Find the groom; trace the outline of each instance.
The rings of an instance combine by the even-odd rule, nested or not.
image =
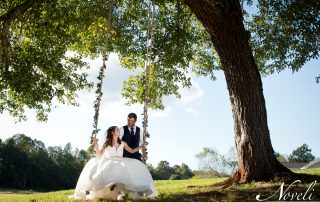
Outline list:
[[[130,113],[128,116],[127,121],[127,125],[120,128],[120,139],[128,144],[128,146],[132,148],[133,149],[139,147],[139,146],[142,142],[142,138],[140,134],[140,128],[135,125],[135,124],[137,120],[137,115],[134,113]],[[123,153],[123,157],[133,158],[141,161],[141,154],[138,152],[132,154],[127,151],[124,149]]]

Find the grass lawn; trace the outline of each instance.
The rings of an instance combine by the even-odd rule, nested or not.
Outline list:
[[[246,184],[229,186],[230,187],[218,186],[212,186],[214,183],[222,181],[227,178],[213,178],[209,179],[200,179],[178,180],[155,181],[158,192],[158,197],[155,199],[142,201],[256,201],[256,195],[260,194],[262,199],[268,198],[279,190],[282,183],[280,182],[254,182]],[[6,189],[0,189],[0,201],[72,201],[67,199],[67,196],[73,194],[73,190],[53,191],[55,192],[38,193],[31,191],[10,190]],[[291,187],[286,193],[290,192],[291,194],[300,193],[305,194],[309,187],[310,183],[302,184],[298,183]],[[304,196],[306,200],[311,194],[313,201],[320,200],[320,181]],[[298,173],[302,173],[320,175],[320,168],[312,169],[302,171],[298,171]],[[279,191],[271,200],[278,200],[280,195]],[[285,182],[283,190],[285,192],[289,184]],[[303,181],[303,179],[296,179]],[[131,201],[130,199],[125,201]]]

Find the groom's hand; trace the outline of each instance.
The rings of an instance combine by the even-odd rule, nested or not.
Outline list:
[[[142,148],[145,148],[146,145],[143,143],[139,146]]]

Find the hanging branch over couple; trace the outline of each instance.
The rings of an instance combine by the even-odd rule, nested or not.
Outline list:
[[[151,174],[141,160],[141,155],[138,151],[146,146],[142,142],[142,138],[140,134],[140,128],[136,126],[137,116],[135,113],[129,113],[127,121],[127,125],[120,128],[113,126],[108,129],[106,133],[106,139],[100,150],[98,139],[94,138],[94,145],[96,157],[89,160],[82,171],[78,180],[74,195],[68,197],[72,199],[79,199],[88,200],[96,198],[103,198],[117,200],[121,199],[125,196],[135,199],[140,199],[146,197],[153,197],[157,195]]]

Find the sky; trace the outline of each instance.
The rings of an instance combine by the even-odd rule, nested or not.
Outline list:
[[[234,137],[233,122],[230,103],[224,75],[222,71],[215,71],[217,80],[213,81],[208,78],[192,75],[192,88],[181,90],[182,99],[176,99],[172,96],[166,97],[164,101],[166,107],[164,111],[156,111],[150,110],[149,121],[149,131],[151,136],[148,147],[149,157],[147,162],[156,166],[159,161],[166,160],[172,165],[185,163],[193,169],[198,169],[198,163],[195,156],[204,147],[213,147],[224,155],[234,144]],[[320,60],[314,60],[307,63],[299,72],[293,73],[287,70],[262,78],[268,116],[268,122],[272,144],[276,152],[289,155],[295,149],[305,143],[309,146],[316,157],[320,157],[320,125],[319,121],[320,109],[319,105],[320,95],[320,84],[316,84],[315,77],[320,74],[319,66]],[[18,133],[22,133],[34,139],[41,140],[47,146],[63,146],[70,141],[73,148],[86,149],[89,145],[89,140],[91,135],[94,111],[93,104],[95,97],[94,89],[90,92],[86,91],[79,92],[79,99],[80,107],[68,106],[55,103],[56,107],[52,111],[47,122],[36,122],[34,111],[27,111],[28,121],[16,123],[14,119],[7,113],[0,114],[0,138],[4,140]],[[123,80],[135,73],[120,67],[117,54],[111,54],[106,73],[103,89],[104,94],[102,101],[99,122],[99,126],[102,130],[98,135],[98,139],[104,139],[104,131],[112,125],[121,126],[125,125],[128,113],[135,112],[138,116],[137,126],[141,126],[143,105],[126,106],[120,95]],[[101,59],[90,61],[89,80],[94,82],[98,73],[98,69],[101,64]]]

